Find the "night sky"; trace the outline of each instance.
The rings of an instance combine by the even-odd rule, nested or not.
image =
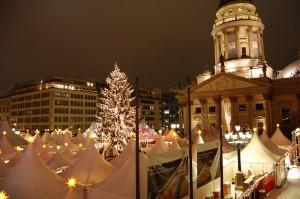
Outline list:
[[[121,70],[126,72],[132,81],[137,74],[141,77],[143,87],[160,87],[165,88],[178,85],[179,81],[185,81],[187,76],[193,77],[198,74],[206,63],[213,65],[213,45],[210,33],[214,22],[218,0],[9,0],[0,2],[0,88],[5,88],[14,83],[35,80],[52,75],[73,77],[83,79],[92,79],[102,81],[112,69],[115,61],[119,63]],[[258,11],[266,27],[264,40],[267,59],[270,65],[277,69],[281,68],[297,59],[300,46],[300,0],[256,0]]]

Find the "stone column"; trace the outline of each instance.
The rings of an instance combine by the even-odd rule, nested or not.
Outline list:
[[[202,124],[202,128],[209,130],[207,129],[209,129],[208,122],[207,106],[207,101],[206,99],[202,99],[200,100],[199,100],[201,104],[201,108]]]
[[[222,107],[221,102],[222,100],[220,96],[216,96],[218,97],[214,97],[213,99],[215,103],[216,111],[215,115],[216,117],[216,124],[215,128],[218,130],[221,130],[223,124],[222,123]],[[222,133],[223,135],[223,131],[222,129]]]
[[[249,55],[252,59],[253,55],[253,46],[252,42],[253,42],[252,34],[253,34],[252,30],[252,26],[249,26],[247,30],[248,32],[248,41],[249,51]]]
[[[263,51],[262,44],[263,46],[261,36],[261,30],[259,30],[261,29],[257,30],[258,42],[259,57],[262,57],[263,59]]]
[[[265,56],[264,45],[263,34],[261,31],[260,40],[261,44],[262,58],[264,62],[265,60]]]
[[[237,116],[238,112],[236,103],[237,99],[237,97],[229,97],[231,104],[231,130],[234,130],[235,126],[238,122],[238,118]]]
[[[239,38],[239,27],[235,27],[235,35],[236,37],[235,38],[237,55],[238,58],[241,58],[241,50]]]
[[[296,95],[298,103],[297,117],[297,126],[300,126],[300,93],[296,94]]]
[[[215,59],[215,64],[217,65],[218,64],[220,55],[219,54],[218,42],[217,37],[214,39],[214,45]]]
[[[271,136],[273,132],[272,125],[272,119],[271,115],[272,116],[270,104],[271,104],[272,95],[269,93],[265,94],[263,94],[265,105],[266,121],[266,131],[269,137]]]
[[[224,43],[224,54],[225,60],[228,60],[228,53],[229,49],[228,44],[228,32],[227,34],[226,30],[223,31]]]
[[[245,96],[247,103],[247,109],[246,109],[248,114],[248,118],[247,116],[248,121],[246,122],[249,124],[247,124],[252,131],[253,127],[253,111],[252,106],[253,96],[249,95]]]

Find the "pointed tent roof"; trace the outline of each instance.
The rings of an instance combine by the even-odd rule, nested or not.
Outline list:
[[[2,160],[10,160],[14,158],[17,152],[11,145],[8,141],[6,135],[3,135],[0,141],[0,146],[1,154],[2,154],[1,156]]]
[[[67,188],[64,181],[58,176],[49,169],[40,159],[34,150],[33,146],[29,145],[24,153],[21,158],[0,183],[1,187],[6,191],[11,198],[20,199],[18,198],[27,199],[49,199],[62,198],[66,194]]]
[[[85,145],[87,141],[86,140],[83,136],[80,131],[79,131],[76,136],[73,140],[73,143],[77,144],[81,144],[80,143],[84,145]]]
[[[169,133],[169,129],[167,127],[162,135],[165,136],[167,136]]]
[[[279,126],[278,124],[275,132],[272,136],[270,140],[275,144],[278,145],[291,145],[291,141],[287,138],[285,136],[282,132],[279,127]]]
[[[177,140],[174,140],[171,144],[169,148],[169,151],[180,150],[181,148],[178,143]]]
[[[283,155],[287,152],[285,150],[281,149],[274,144],[270,139],[266,133],[265,131],[261,137],[261,140],[266,147],[271,151],[280,156],[285,156]]]
[[[59,152],[57,152],[47,163],[48,167],[52,169],[56,169],[61,167],[70,166],[72,163],[72,161],[66,158]]]
[[[63,199],[80,199],[83,198],[79,196],[83,194],[81,193],[77,193],[79,192],[75,189],[71,188],[71,190],[70,188],[68,192]]]
[[[273,163],[277,162],[282,158],[268,149],[262,142],[259,138],[256,132],[255,134],[254,132],[253,137],[250,142],[241,152],[241,159],[242,163],[256,163],[254,164],[261,163]]]
[[[168,133],[168,134],[163,136],[164,140],[170,142],[171,142],[175,140],[181,139],[177,133],[176,133],[174,129],[171,129]]]
[[[129,155],[128,159],[122,167],[117,171],[113,175],[102,182],[97,184],[92,187],[89,193],[89,199],[98,199],[100,194],[103,199],[136,199],[136,192],[135,188],[136,182],[136,168],[135,170],[136,162],[136,157],[134,149],[130,155]],[[142,173],[146,171],[146,156],[142,153],[140,153],[140,169]],[[145,180],[141,175],[141,192],[142,196],[145,185]]]
[[[113,174],[115,172],[116,168],[113,166],[102,157],[98,152],[94,146],[94,142],[90,141],[85,151],[81,152],[78,158],[74,164],[65,170],[61,175],[65,178],[73,177],[77,180],[79,184],[86,185],[91,185],[102,181]]]
[[[5,122],[1,122],[0,125],[0,139],[1,139],[3,135],[3,131],[6,131],[6,135],[9,142],[12,146],[24,146],[28,144],[25,140],[18,135],[15,134],[11,129],[6,121]]]
[[[42,140],[44,144],[48,144],[51,143],[51,136],[49,132],[47,131],[46,131],[43,136],[42,139]]]
[[[118,168],[119,168],[127,161],[129,156],[134,152],[135,148],[135,141],[131,138],[129,143],[128,144],[119,156],[118,156],[109,162],[113,165]]]
[[[41,153],[43,146],[43,142],[38,132],[35,134],[35,135],[33,143],[32,143],[34,148],[38,154]]]
[[[160,135],[156,141],[156,142],[153,147],[152,147],[148,153],[148,154],[152,154],[151,155],[163,153],[168,151],[169,149],[168,145],[167,145],[163,139],[164,138]]]
[[[45,144],[45,147],[43,147],[40,154],[39,155],[40,159],[44,162],[46,163],[50,160],[52,156],[50,154],[47,146]]]
[[[158,134],[152,129],[150,128],[144,119],[140,122],[139,127],[139,133],[140,139],[153,139],[157,138]]]

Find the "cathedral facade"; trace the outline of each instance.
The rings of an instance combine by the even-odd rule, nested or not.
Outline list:
[[[300,125],[300,79],[299,75],[300,61],[297,61],[280,71],[276,71],[271,68],[265,59],[265,51],[263,39],[264,25],[261,19],[256,11],[256,7],[252,1],[248,0],[221,0],[216,15],[215,23],[211,34],[213,38],[215,59],[214,73],[203,73],[198,75],[195,83],[189,85],[191,96],[191,129],[198,125],[203,129],[210,130],[222,128],[223,133],[231,131],[237,124],[251,129],[256,128],[260,134],[265,132],[271,135],[276,127],[278,123],[285,132],[289,132]],[[190,131],[189,127],[188,94],[186,88],[179,91],[177,98],[179,105],[181,124],[185,132]]]

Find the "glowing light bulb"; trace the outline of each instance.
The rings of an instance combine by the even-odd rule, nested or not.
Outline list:
[[[68,147],[69,144],[66,142],[64,144],[65,147]]]
[[[60,150],[61,148],[60,144],[59,146],[58,144],[56,147],[57,150]]]
[[[162,130],[160,128],[159,132],[160,136],[162,134]]]
[[[30,143],[33,143],[34,141],[34,137],[30,136],[28,139],[29,144]]]
[[[80,148],[83,146],[80,142],[79,145]]]
[[[3,191],[1,191],[0,194],[0,199],[8,199],[9,198],[7,194]]]
[[[280,127],[280,125],[278,124],[276,124],[276,127]]]
[[[199,129],[197,133],[199,134],[197,135],[199,135],[203,134],[202,133],[201,129],[200,131]]]
[[[3,135],[6,135],[8,133],[5,131],[3,131]]]
[[[68,179],[67,184],[69,188],[75,188],[77,183],[76,179],[72,177]]]
[[[42,147],[45,148],[48,146],[44,144],[43,143]]]

